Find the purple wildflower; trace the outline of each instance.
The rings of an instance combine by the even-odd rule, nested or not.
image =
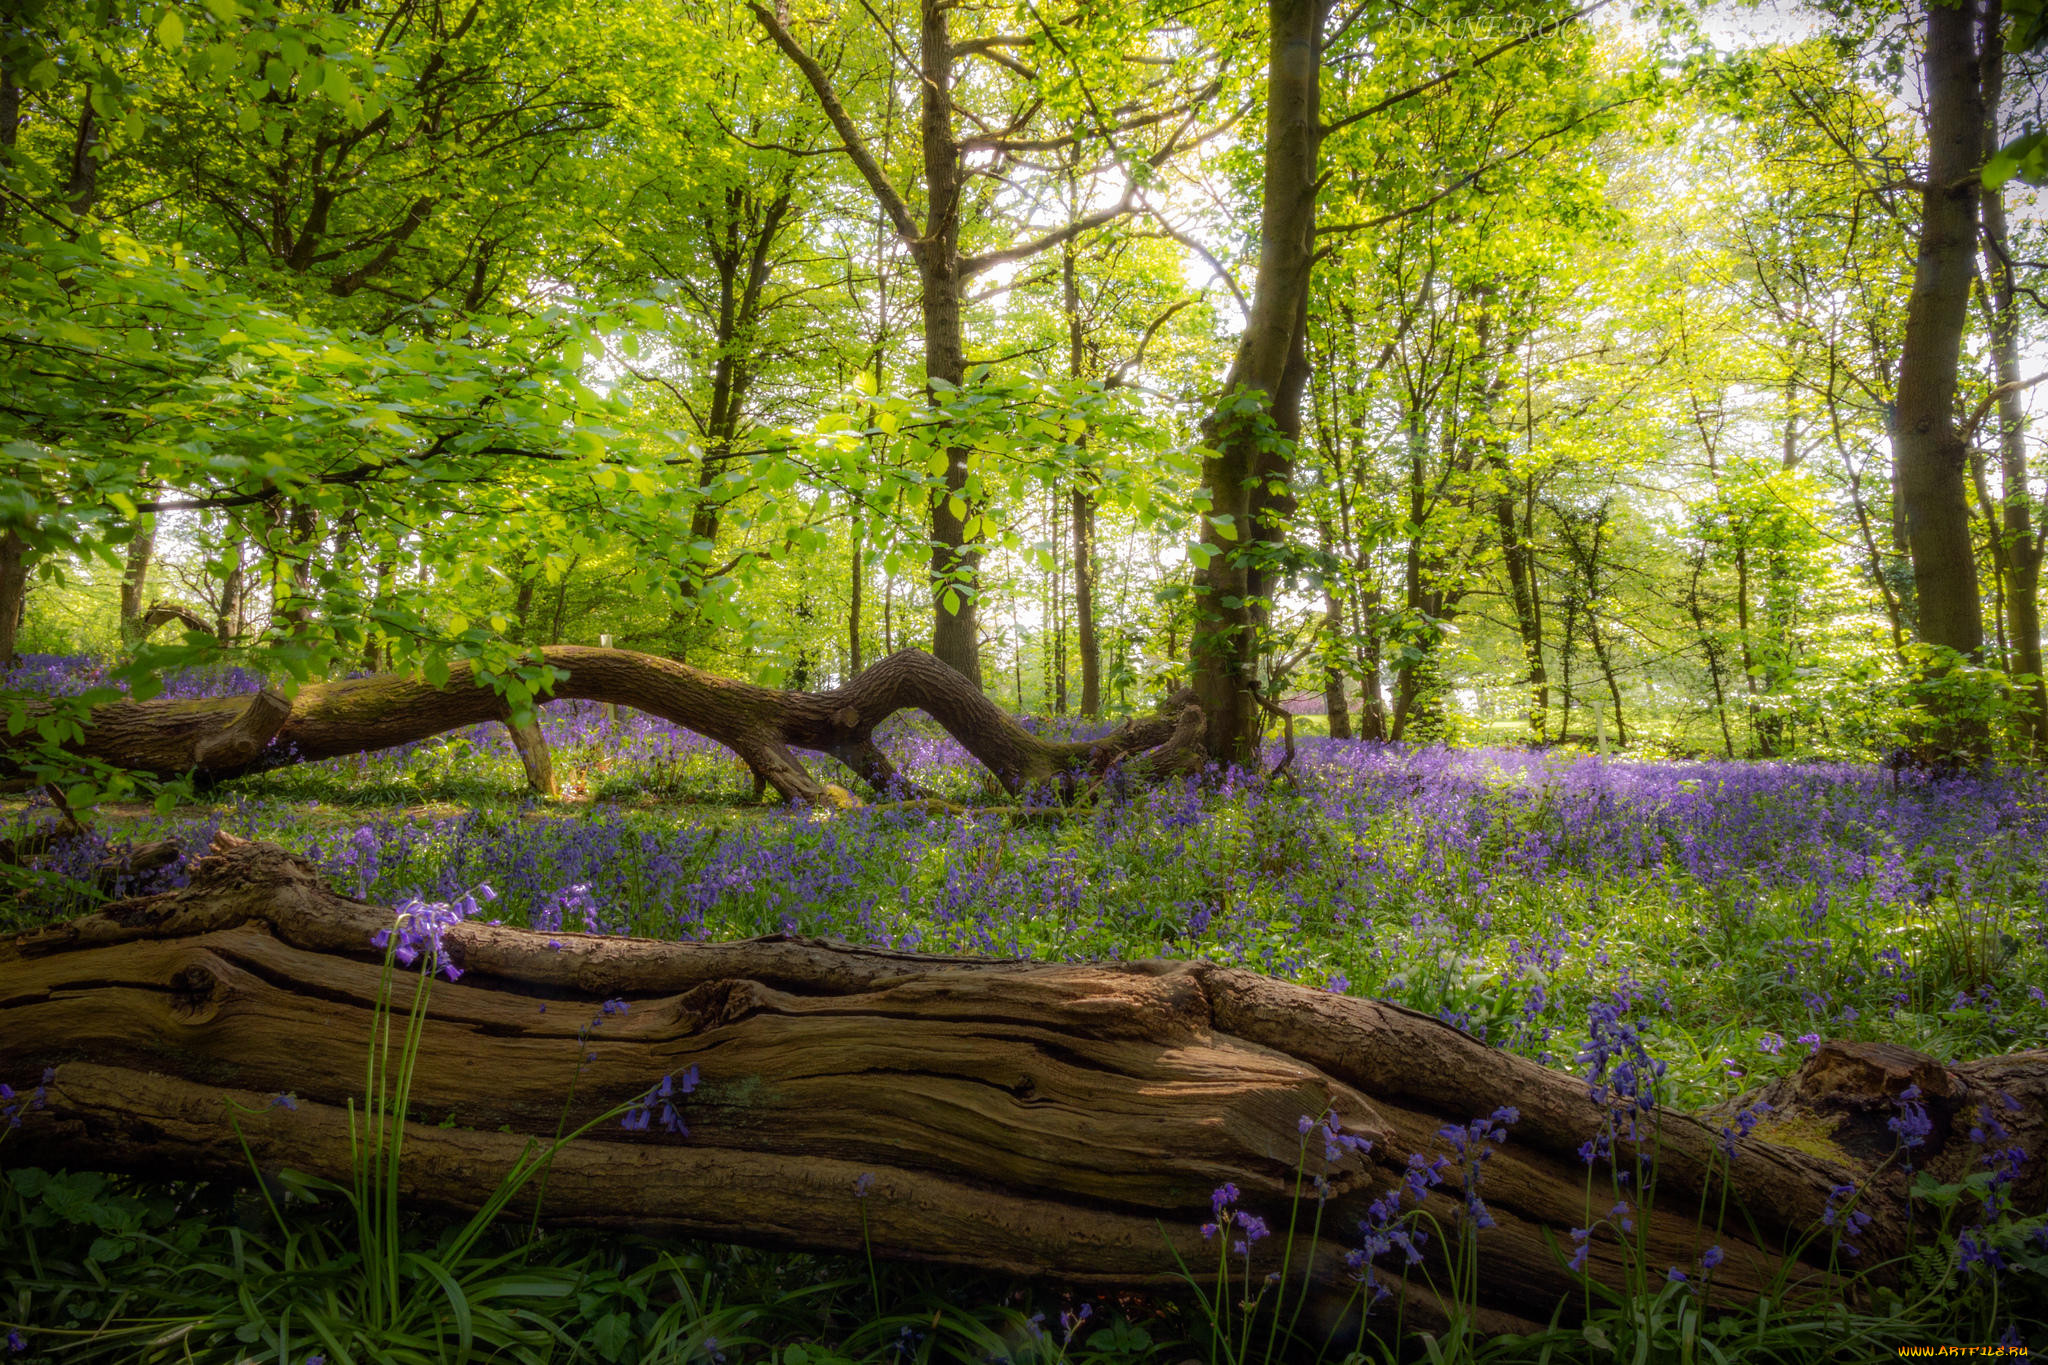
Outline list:
[[[698,1069],[692,1064],[680,1077],[665,1075],[630,1107],[621,1121],[621,1126],[632,1131],[647,1131],[651,1123],[658,1118],[661,1128],[673,1134],[688,1137],[688,1130],[676,1105],[677,1097],[693,1092],[698,1084]]]

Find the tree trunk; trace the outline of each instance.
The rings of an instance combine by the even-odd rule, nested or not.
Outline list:
[[[1707,548],[1703,540],[1695,548],[1690,560],[1688,585],[1685,596],[1686,605],[1705,658],[1714,698],[1715,711],[1724,743],[1724,757],[1731,759],[1736,756],[1729,716],[1720,644],[1707,620],[1702,600],[1701,578],[1704,570]],[[1568,730],[1570,700],[1567,686],[1564,728]],[[1570,640],[1568,630],[1565,648],[1568,657]]]
[[[540,725],[537,709],[523,720],[515,719],[507,712],[504,723],[528,780],[529,789],[537,795],[552,798],[559,795],[559,789],[552,771],[551,754]]]
[[[856,516],[851,534],[852,546],[850,554],[848,632],[849,658],[847,676],[858,674],[863,669],[862,640],[862,608],[865,572],[864,526],[859,522],[856,507]]]
[[[516,566],[519,570],[518,584],[515,596],[511,640],[521,644],[531,643],[531,623],[534,594],[542,573],[538,565],[529,573],[522,562]],[[379,588],[381,589],[384,576],[385,564],[379,563]],[[373,652],[375,648],[373,643],[369,648]]]
[[[1070,784],[1123,760],[1138,777],[1177,772],[1200,763],[1182,729],[1200,709],[1182,695],[1170,699],[1160,715],[1131,721],[1099,741],[1053,742],[1033,736],[953,670],[926,654],[903,650],[837,688],[819,693],[789,692],[731,680],[670,660],[623,650],[556,645],[532,652],[536,659],[568,672],[551,696],[632,706],[696,732],[734,751],[758,778],[792,801],[846,800],[810,774],[790,750],[799,748],[831,755],[879,793],[898,785],[898,772],[871,740],[874,728],[898,709],[925,710],[1013,793],[1056,780]],[[189,772],[209,781],[349,754],[381,750],[459,728],[505,720],[504,702],[460,663],[442,688],[394,673],[301,687],[289,703],[276,692],[203,701],[120,702],[96,707],[77,752],[135,770],[169,776]],[[26,741],[0,736],[0,770],[7,748]]]
[[[1342,652],[1343,614],[1341,604],[1333,586],[1326,581],[1324,586],[1325,608],[1323,623],[1325,657],[1324,670],[1324,696],[1330,736],[1335,739],[1351,739],[1353,734],[1346,692],[1345,675],[1341,666]]]
[[[1080,714],[1089,718],[1099,716],[1101,709],[1101,657],[1095,617],[1095,562],[1094,555],[1096,506],[1092,491],[1084,486],[1072,490],[1072,539],[1076,633],[1081,675]]]
[[[1345,1257],[1372,1202],[1438,1156],[1451,1174],[1423,1188],[1418,1210],[1448,1232],[1427,1241],[1428,1276],[1382,1264],[1375,1276],[1403,1299],[1373,1317],[1411,1331],[1443,1325],[1444,1256],[1469,1230],[1462,1171],[1444,1130],[1498,1129],[1477,1191],[1492,1222],[1476,1235],[1478,1329],[1529,1332],[1584,1300],[1563,1262],[1572,1232],[1636,1191],[1579,1159],[1580,1144],[1616,1128],[1620,1170],[1652,1157],[1629,1142],[1627,1113],[1592,1100],[1585,1082],[1494,1050],[1426,1015],[1201,962],[1057,963],[926,957],[781,937],[705,945],[544,933],[468,921],[445,929],[439,949],[462,979],[433,982],[411,1085],[397,1192],[411,1206],[475,1209],[532,1143],[582,1123],[694,1068],[701,1082],[676,1104],[686,1136],[603,1122],[556,1153],[544,1187],[549,1220],[913,1260],[1106,1288],[1169,1287],[1216,1272],[1211,1192],[1227,1182],[1275,1235],[1252,1251],[1251,1273],[1278,1271],[1333,1306],[1354,1293]],[[393,913],[334,895],[311,866],[276,848],[222,836],[186,887],[0,944],[0,1052],[20,1083],[54,1066],[44,1099],[10,1136],[9,1161],[230,1179],[283,1168],[347,1182],[385,955],[371,944]],[[1953,1066],[1880,1044],[1827,1044],[1770,1096],[1774,1111],[1749,1137],[1731,1137],[1718,1118],[1655,1110],[1638,1121],[1655,1139],[1655,1206],[1635,1209],[1634,1253],[1602,1231],[1589,1242],[1587,1272],[1611,1287],[1722,1251],[1701,1292],[1726,1309],[1774,1297],[1809,1303],[1869,1293],[1831,1274],[1833,1188],[1857,1185],[1864,1263],[1881,1283],[1908,1237],[1907,1180],[1883,1122],[1906,1085],[1919,1084],[1933,1124],[1912,1165],[1948,1181],[1976,1171],[1983,1150],[1963,1136],[1979,1107],[2004,1094],[2013,1144],[2039,1154],[2048,1117],[2048,1052]],[[2028,1161],[2012,1194],[2022,1207],[2041,1198],[2042,1162]],[[1330,1144],[1297,1125],[1328,1117],[1363,1144]],[[424,978],[399,971],[390,1007],[408,1011]],[[536,1181],[510,1211],[529,1212]]]
[[[1092,719],[1100,714],[1100,652],[1095,619],[1095,558],[1096,472],[1084,462],[1077,471],[1076,482],[1070,494],[1071,552],[1076,633],[1081,679],[1080,715]],[[1087,371],[1086,334],[1080,299],[1077,249],[1072,240],[1062,245],[1062,305],[1067,327],[1069,351],[1068,377],[1079,382]],[[1078,216],[1082,202],[1071,168],[1067,180],[1072,211]]]
[[[1985,113],[1979,81],[1975,3],[1928,6],[1924,67],[1927,95],[1929,153],[1916,267],[1899,367],[1895,456],[1914,575],[1918,633],[1923,642],[1974,660],[1983,646],[1983,628],[1967,501],[1967,440],[1956,424],[1954,407],[1958,367],[1975,264]],[[1940,747],[1967,749],[1982,743],[1978,725],[1953,717],[1932,740]]]
[[[2036,754],[2048,752],[2048,682],[2044,682],[2039,589],[2044,545],[2033,524],[2019,349],[2019,294],[2002,190],[1984,190],[1982,200],[1982,233],[1995,381],[1999,391],[2000,524],[1992,531],[2002,546],[2006,574],[2005,617],[2012,653],[2010,673],[2034,681],[2019,684],[2025,731]],[[1987,12],[1988,30],[1980,45],[1980,79],[1985,109],[1984,148],[1987,156],[2000,146],[1997,113],[2003,90],[2003,45],[1998,39],[1995,7]]]
[[[26,544],[16,531],[9,529],[0,533],[0,668],[10,667],[15,661],[20,628],[25,614],[27,577],[31,562]]]
[[[946,389],[957,390],[966,382],[961,312],[963,282],[959,250],[962,161],[954,126],[953,85],[955,57],[949,34],[949,0],[920,0],[920,129],[927,201],[926,232],[915,254],[923,287],[921,300],[927,381],[934,406],[944,403]],[[980,688],[978,601],[980,549],[965,529],[975,512],[966,502],[968,448],[948,446],[943,487],[933,493],[930,506],[932,548],[930,565],[935,607],[933,654]]]
[[[1490,461],[1501,486],[1493,496],[1495,520],[1526,670],[1522,680],[1528,691],[1528,722],[1532,738],[1539,744],[1546,739],[1550,689],[1544,660],[1540,603],[1536,582],[1534,549],[1517,507],[1518,501],[1504,451],[1496,451]]]
[[[120,633],[125,643],[136,643],[143,635],[142,621],[148,577],[156,542],[156,517],[150,513],[137,517],[133,536],[128,545],[120,591]],[[144,489],[145,493],[154,496],[155,489]]]
[[[238,539],[233,547],[231,560],[222,584],[214,631],[215,636],[224,646],[238,640],[243,631],[247,576],[245,564],[247,553],[246,542]]]
[[[1350,595],[1354,628],[1362,645],[1364,666],[1360,679],[1361,700],[1358,739],[1378,742],[1387,740],[1389,729],[1382,674],[1382,634],[1378,623],[1381,595],[1377,585],[1354,587]]]
[[[272,506],[270,523],[273,540],[271,578],[273,624],[291,634],[301,633],[310,622],[312,605],[313,557],[318,535],[318,510],[309,505],[281,499]],[[290,533],[282,546],[274,542],[277,533],[288,527]]]
[[[1262,547],[1284,539],[1292,445],[1300,430],[1300,397],[1306,381],[1306,318],[1313,261],[1320,125],[1321,43],[1327,0],[1268,0],[1269,49],[1260,244],[1255,288],[1247,321],[1223,388],[1222,402],[1205,424],[1210,453],[1203,462],[1203,486],[1210,503],[1202,540],[1215,550],[1195,575],[1197,618],[1191,656],[1194,689],[1207,719],[1206,750],[1218,762],[1253,765],[1258,759],[1264,722],[1256,696],[1256,658],[1268,572],[1259,562]]]
[[[1589,610],[1588,615],[1589,642],[1593,650],[1614,707],[1617,746],[1625,748],[1628,743],[1621,692],[1608,649],[1599,627],[1598,612]]]

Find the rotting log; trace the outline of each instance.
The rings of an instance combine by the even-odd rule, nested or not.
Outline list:
[[[1098,741],[1061,742],[1033,735],[954,670],[922,651],[900,650],[831,691],[796,694],[729,679],[675,661],[626,650],[550,645],[533,656],[561,672],[550,696],[633,706],[730,748],[763,784],[790,801],[826,800],[826,788],[794,755],[796,748],[821,752],[839,761],[878,793],[902,786],[899,774],[872,738],[876,726],[898,711],[915,708],[931,715],[1013,794],[1059,778],[1071,783],[1127,759],[1129,771],[1152,776],[1199,769],[1201,713],[1176,695],[1155,716],[1134,720]],[[459,664],[442,687],[398,673],[302,686],[290,700],[268,690],[252,697],[112,703],[94,708],[75,752],[135,771],[216,781],[290,764],[385,749],[479,723],[509,723],[503,699]],[[544,755],[514,733],[531,784],[551,788]]]
[[[602,1124],[558,1153],[546,1185],[546,1220],[857,1253],[864,1211],[875,1254],[1104,1287],[1167,1287],[1215,1268],[1210,1192],[1229,1181],[1275,1234],[1253,1250],[1252,1274],[1278,1269],[1294,1211],[1290,1272],[1326,1304],[1345,1302],[1367,1207],[1423,1161],[1450,1154],[1442,1130],[1514,1105],[1520,1116],[1484,1165],[1479,1193],[1497,1226],[1479,1232],[1479,1327],[1527,1331],[1578,1301],[1567,1239],[1618,1197],[1578,1149],[1613,1117],[1580,1080],[1493,1049],[1426,1015],[1209,964],[1170,961],[1064,964],[911,955],[784,937],[701,944],[543,933],[473,922],[448,928],[442,944],[461,979],[433,981],[404,1144],[403,1195],[422,1205],[475,1208],[527,1147],[567,1122],[573,1126],[694,1065],[703,1083],[683,1104],[687,1138]],[[15,1085],[55,1067],[46,1102],[9,1138],[6,1160],[206,1176],[246,1175],[236,1124],[259,1165],[345,1180],[350,1169],[346,1104],[359,1093],[384,962],[371,940],[393,912],[334,894],[309,865],[278,848],[223,837],[186,886],[0,943],[0,1053]],[[1917,1164],[1947,1178],[1975,1168],[1958,1116],[1999,1089],[2013,1099],[2009,1128],[2038,1144],[2048,1094],[2048,1053],[1943,1068],[1907,1053],[1824,1046],[1777,1098],[1784,1116],[1803,1115],[1799,1146],[1754,1135],[1728,1143],[1721,1121],[1663,1109],[1641,1119],[1657,1137],[1655,1210],[1634,1215],[1649,1268],[1696,1267],[1709,1244],[1725,1254],[1702,1289],[1725,1307],[1751,1302],[1782,1274],[1792,1296],[1839,1297],[1820,1225],[1835,1186],[1859,1184],[1867,1265],[1904,1245],[1904,1174],[1872,1145],[1814,1140],[1836,1113],[1883,1113],[1888,1089],[1919,1079],[1938,1119]],[[1425,1278],[1381,1265],[1411,1328],[1444,1319]],[[1327,1114],[1372,1145],[1329,1156],[1297,1123]],[[1619,1285],[1628,1273],[1623,1245],[1605,1233],[1592,1240],[1588,1273]],[[1465,1207],[1456,1170],[1422,1204],[1442,1228],[1456,1229]],[[417,971],[398,974],[393,1007],[409,1009]],[[2038,1160],[2017,1197],[2041,1199]]]

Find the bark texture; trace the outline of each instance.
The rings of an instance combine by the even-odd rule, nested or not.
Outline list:
[[[25,541],[15,530],[9,529],[0,533],[0,668],[10,667],[15,660],[18,635],[24,613],[30,557]]]
[[[1320,141],[1320,80],[1326,0],[1269,0],[1269,46],[1261,229],[1256,288],[1218,410],[1207,420],[1203,483],[1209,502],[1204,540],[1218,551],[1196,573],[1198,619],[1192,643],[1193,683],[1206,717],[1208,754],[1221,762],[1256,762],[1264,719],[1257,698],[1258,635],[1266,614],[1260,604],[1274,589],[1269,557],[1288,536],[1292,445],[1300,433],[1300,402],[1307,379],[1307,309],[1313,263]]]
[[[959,673],[920,651],[898,651],[835,690],[814,693],[788,692],[739,682],[674,661],[624,650],[552,645],[533,654],[565,674],[551,695],[634,707],[691,730],[735,751],[760,781],[791,801],[818,801],[828,794],[791,751],[802,749],[829,754],[879,793],[900,785],[897,771],[871,738],[876,725],[902,709],[928,712],[1012,793],[1060,778],[1072,782],[1127,758],[1140,776],[1190,771],[1202,763],[1182,732],[1193,707],[1178,695],[1156,716],[1132,720],[1101,740],[1074,742],[1045,741],[1027,731]],[[509,721],[504,701],[462,665],[442,687],[395,673],[301,687],[292,699],[267,691],[251,697],[116,703],[95,708],[77,752],[140,772],[217,781],[297,763],[384,749],[476,724]],[[533,788],[551,792],[553,781],[537,729],[514,737]]]
[[[2005,211],[2003,190],[1985,189],[1981,197],[1983,261],[1997,397],[1998,449],[2001,489],[1993,543],[2004,572],[2006,625],[2012,648],[2008,671],[2033,682],[2016,684],[2023,709],[2022,720],[2035,753],[2048,753],[2048,681],[2044,681],[2039,587],[2045,544],[2035,521],[2035,499],[2030,487],[2026,415],[2020,359],[2021,291]],[[1998,113],[2002,102],[2004,46],[1999,33],[2000,6],[1994,2],[1986,8],[1980,43],[1980,83],[1984,106],[1984,153],[1989,158],[2001,143]]]
[[[1899,366],[1895,444],[1897,486],[1913,568],[1920,640],[1975,660],[1983,646],[1983,623],[1968,511],[1968,443],[1956,420],[1955,401],[1959,363],[1976,260],[1985,114],[1978,65],[1976,4],[1928,7],[1924,61],[1929,151],[1917,260]],[[1970,746],[1967,724],[1955,734],[1936,738],[1943,746]]]
[[[216,638],[215,622],[211,622],[194,610],[179,604],[158,601],[137,615],[131,627],[131,638],[137,641],[146,639],[162,626],[175,622],[188,631]]]
[[[1279,1267],[1295,1200],[1291,1273],[1339,1298],[1350,1288],[1343,1256],[1370,1202],[1448,1146],[1439,1130],[1514,1103],[1521,1117],[1486,1163],[1480,1192],[1497,1225],[1478,1234],[1481,1328],[1526,1331],[1580,1298],[1564,1263],[1571,1228],[1591,1222],[1579,1146],[1609,1118],[1581,1081],[1494,1050],[1425,1015],[1208,964],[1156,960],[1088,965],[926,957],[781,937],[708,945],[554,935],[471,922],[447,929],[442,944],[462,978],[433,983],[404,1142],[403,1195],[416,1203],[474,1208],[531,1142],[554,1134],[574,1076],[573,1126],[695,1065],[703,1085],[682,1104],[688,1138],[603,1124],[559,1153],[546,1186],[549,1219],[856,1253],[864,1235],[855,1182],[871,1175],[865,1210],[875,1253],[1097,1286],[1173,1286],[1183,1263],[1212,1274],[1210,1191],[1229,1181],[1276,1233],[1254,1253],[1255,1274]],[[195,865],[191,886],[0,943],[0,1055],[27,1079],[55,1067],[47,1101],[10,1138],[9,1161],[231,1176],[242,1170],[237,1124],[260,1167],[348,1177],[347,1102],[359,1093],[382,967],[371,939],[393,912],[337,896],[291,854],[227,837]],[[1920,1083],[1936,1119],[1918,1165],[1950,1177],[1976,1165],[1959,1116],[1997,1092],[2011,1098],[2007,1126],[2038,1151],[2048,1088],[2048,1053],[2016,1055],[1947,1070],[1903,1050],[1826,1046],[1775,1098],[1802,1135],[1797,1147],[1753,1135],[1724,1160],[1718,1121],[1667,1111],[1643,1116],[1658,1136],[1656,1208],[1637,1217],[1652,1273],[1724,1248],[1707,1292],[1726,1306],[1749,1302],[1782,1272],[1793,1298],[1841,1295],[1816,1228],[1838,1183],[1859,1183],[1867,1262],[1904,1243],[1903,1177],[1873,1146],[1889,1096]],[[1444,1316],[1422,1279],[1387,1270],[1412,1330]],[[1372,1146],[1327,1154],[1297,1121],[1327,1114]],[[1627,1273],[1621,1246],[1596,1236],[1588,1269],[1613,1284]],[[1424,1202],[1447,1229],[1463,1214],[1456,1177]],[[408,1010],[419,976],[400,972],[393,1007]],[[1329,1199],[1316,1222],[1316,1176]]]

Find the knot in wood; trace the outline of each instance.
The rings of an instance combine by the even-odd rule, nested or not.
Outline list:
[[[194,963],[182,968],[173,975],[168,983],[172,1013],[187,1023],[211,1015],[223,983],[217,973],[205,964]]]

